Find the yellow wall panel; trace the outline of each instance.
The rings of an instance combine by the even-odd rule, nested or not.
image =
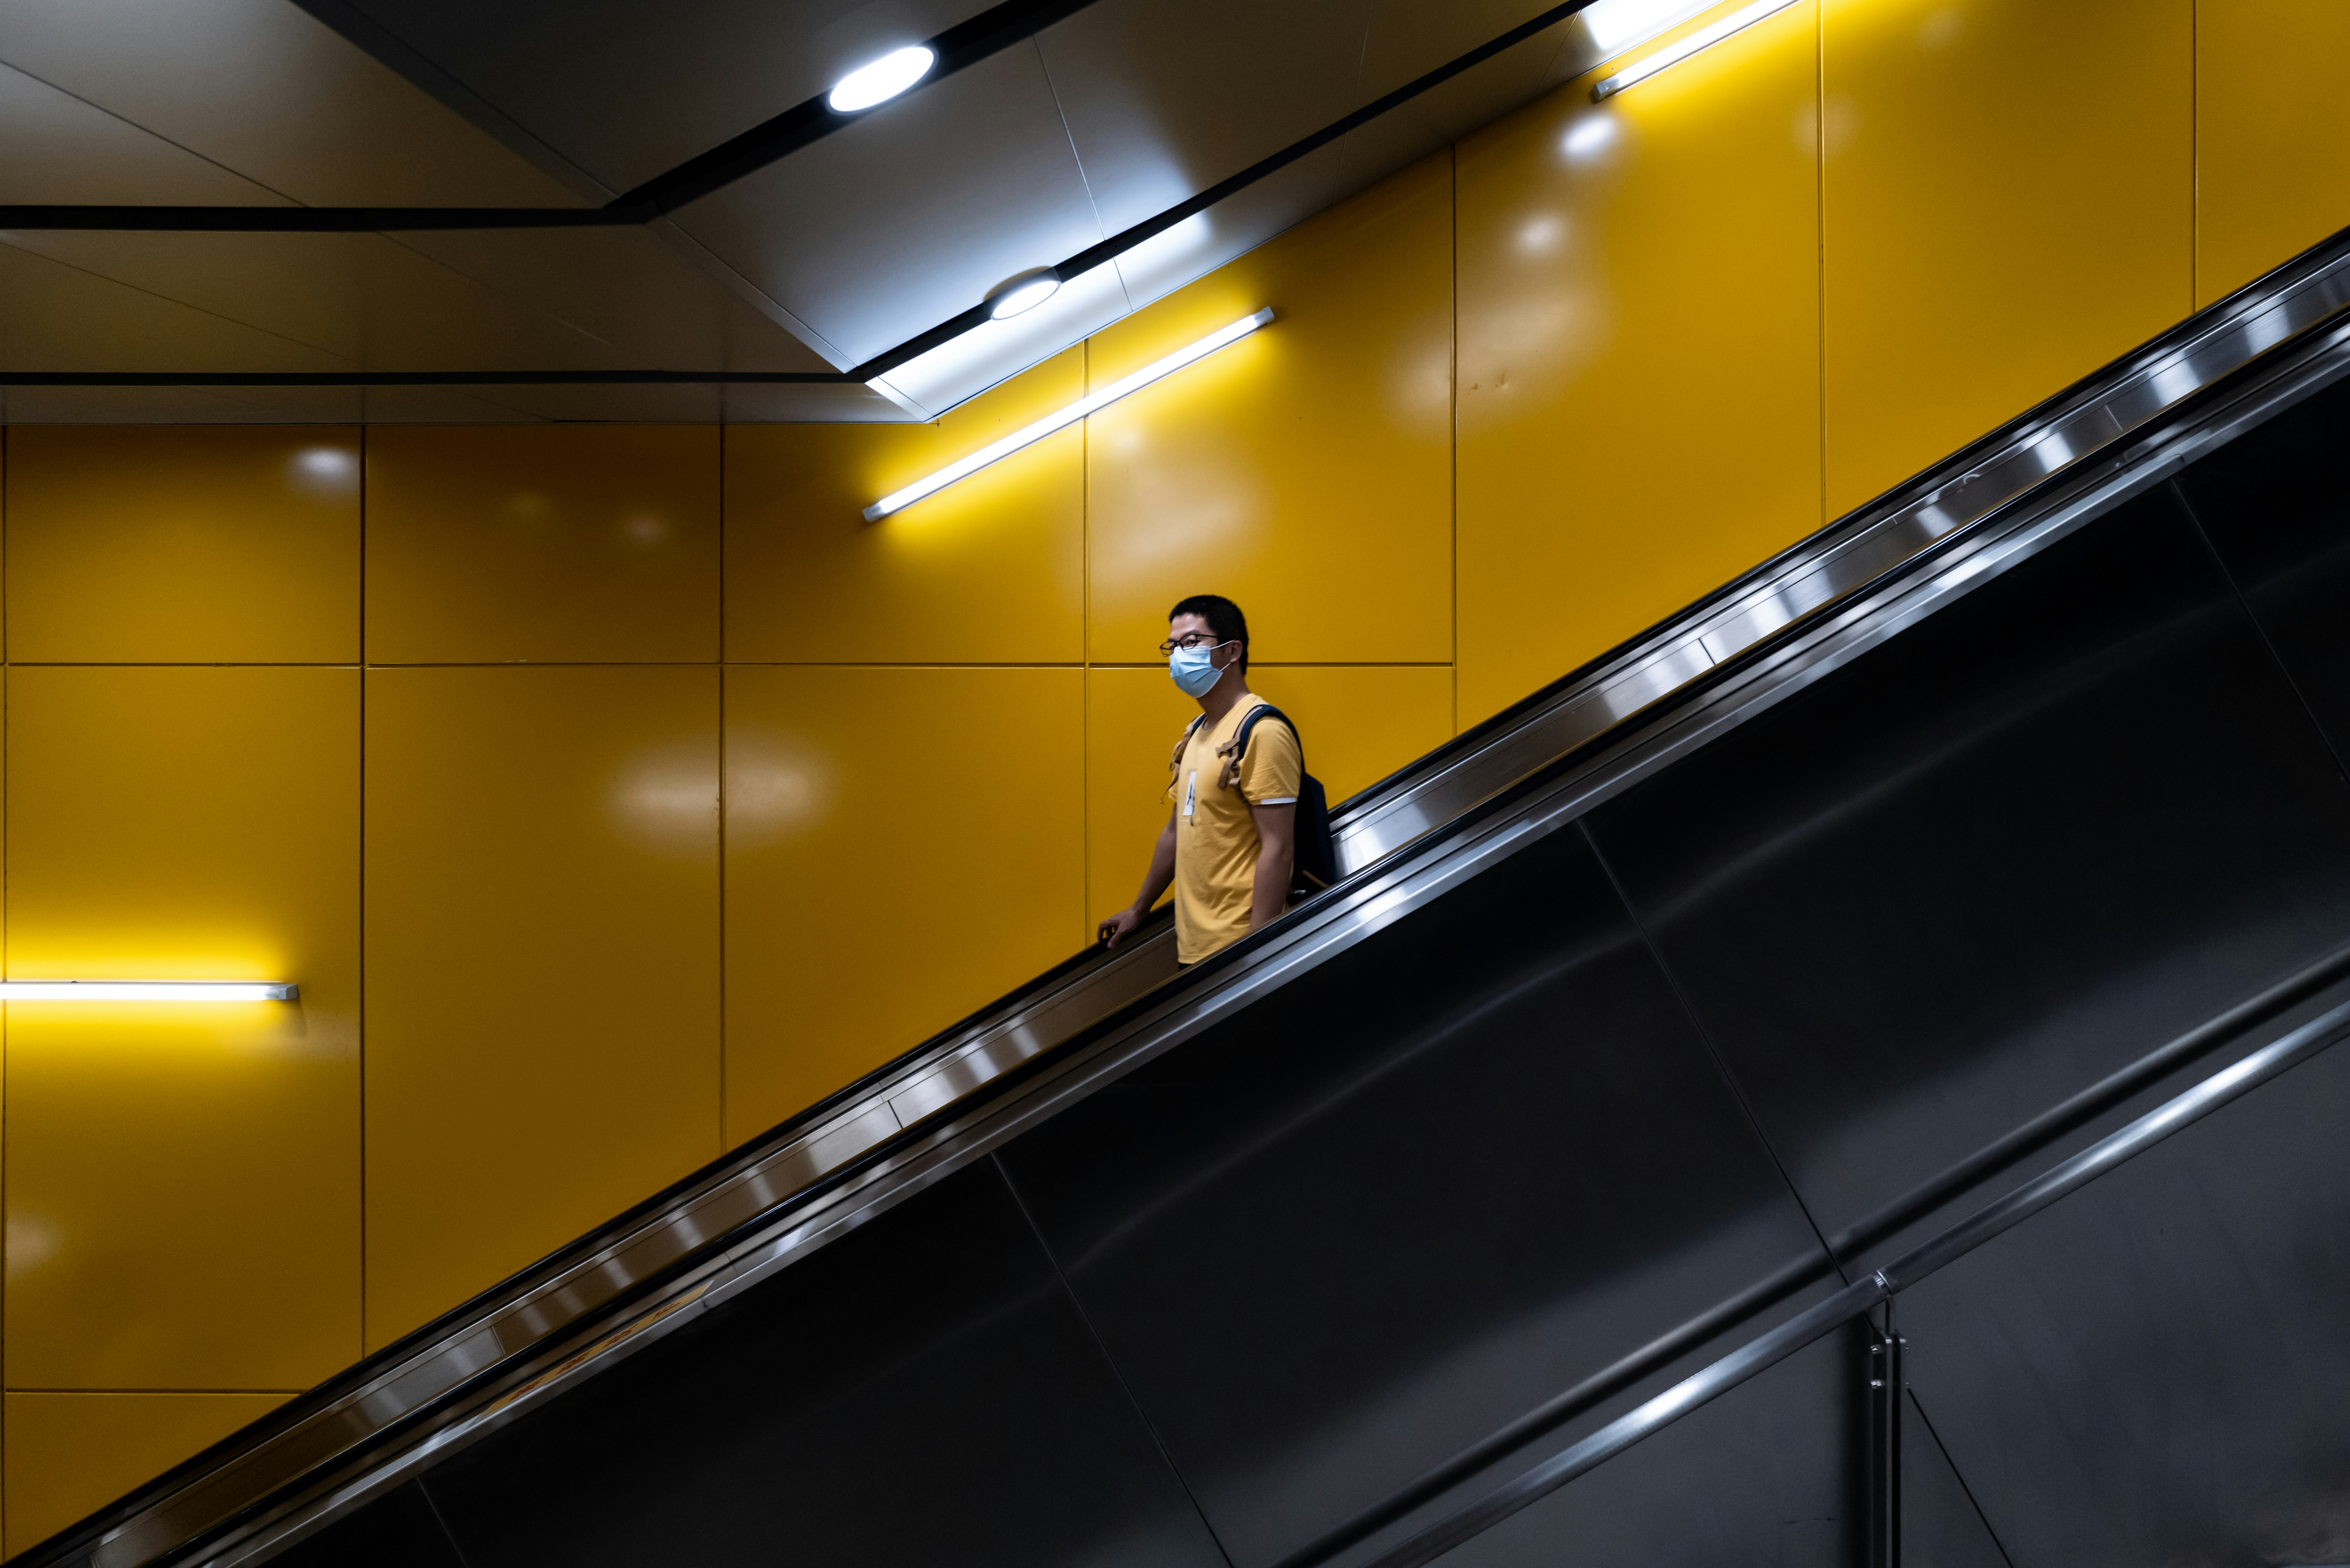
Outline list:
[[[2185,316],[2192,306],[2192,0],[1826,0],[1824,16],[1824,273],[1827,501],[1831,514],[1849,510],[2019,413]]]
[[[369,431],[367,455],[367,645],[370,662],[608,661],[712,661],[719,656],[719,431],[709,427],[571,425],[537,427],[379,427]]]
[[[301,1388],[351,1360],[359,1350],[359,675],[348,669],[13,669],[7,687],[8,971],[11,978],[290,980],[302,987],[296,1003],[189,1004],[8,1003],[6,1376],[12,1387]]]
[[[288,1397],[284,1394],[12,1393],[5,1395],[5,1466],[0,1466],[0,1485],[5,1485],[5,1531],[0,1549],[12,1555],[25,1550],[266,1413]]]
[[[2350,223],[2350,94],[2344,83],[2344,62],[2350,57],[2350,7],[2335,0],[2196,0],[2197,237],[2196,304],[2210,304]]]
[[[1168,814],[1169,759],[1179,735],[1200,709],[1170,681],[1163,665],[1142,668],[1096,668],[1087,672],[1086,813],[1087,837],[1087,915],[1096,921],[1131,904]],[[1270,666],[1250,670],[1251,688],[1296,721],[1304,741],[1307,770],[1322,782],[1331,806],[1447,741],[1452,734],[1452,672],[1449,667]]]
[[[8,658],[18,662],[313,662],[354,660],[359,653],[359,432],[348,428],[16,427],[10,430],[5,508]]]
[[[1324,784],[1330,805],[1336,805],[1450,739],[1453,733],[1453,673],[1450,667],[1267,666],[1250,670],[1251,688],[1296,720],[1306,746],[1307,769]],[[1152,670],[1159,680],[1171,687],[1162,670]]]
[[[1087,437],[1091,540],[1090,659],[1109,664],[1149,659],[1173,602],[1194,592],[1224,593],[1249,614],[1253,648],[1265,660],[1450,662],[1452,657],[1450,440],[1451,373],[1451,158],[1440,153],[1095,336],[1088,348],[1088,381],[1097,389],[1265,305],[1280,313],[1270,327],[1090,418]]]
[[[1460,722],[1474,723],[1658,620],[1819,526],[1814,9],[1807,0],[1595,107],[1578,82],[1460,146]]]
[[[1200,712],[1197,704],[1175,687],[1162,665],[1139,668],[1094,668],[1086,671],[1086,744],[1087,916],[1094,922],[1130,905],[1139,888],[1157,838],[1170,816],[1166,797],[1170,753],[1185,725]]]
[[[727,671],[726,986],[726,1136],[731,1145],[760,1133],[1076,950],[1083,943],[1083,675],[1077,670],[760,668]]]
[[[876,524],[862,520],[864,506],[1083,396],[1083,349],[1071,349],[929,426],[751,426],[726,431],[727,648],[730,659],[796,662],[1075,662],[1083,656],[1084,431],[1067,429]]]
[[[367,675],[367,1333],[370,1347],[386,1343],[713,1157],[718,1140],[718,682],[714,669],[593,667],[376,670]]]

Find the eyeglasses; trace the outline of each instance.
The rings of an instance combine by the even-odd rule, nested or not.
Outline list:
[[[1177,639],[1170,639],[1159,645],[1159,651],[1163,655],[1170,655],[1176,651],[1201,647],[1221,647],[1225,639],[1220,639],[1211,632],[1192,632]]]

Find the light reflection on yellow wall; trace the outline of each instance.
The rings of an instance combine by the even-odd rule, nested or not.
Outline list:
[[[17,1553],[276,1407],[287,1396],[278,1393],[197,1394],[10,1392],[5,1397],[5,1476],[6,1519],[0,1552]]]
[[[1825,0],[1824,17],[1824,270],[1827,503],[1840,514],[1999,425],[2183,317],[2192,308],[2193,143],[2192,0]]]
[[[715,661],[719,653],[719,431],[713,428],[575,425],[538,427],[375,427],[367,437],[367,654],[371,662],[598,661]]]
[[[727,657],[740,660],[807,662],[1076,662],[1084,656],[1084,431],[1066,430],[876,524],[862,520],[865,505],[1083,396],[1084,348],[1062,354],[930,426],[740,426],[727,431]]]
[[[1083,677],[1076,669],[833,669],[733,668],[726,673],[726,1138],[735,1144],[798,1111],[1074,951],[1083,943]]]
[[[333,427],[16,427],[10,429],[5,513],[7,657],[23,661],[350,661],[359,655],[359,446],[357,430]]]
[[[1816,264],[1815,16],[1807,0],[1595,107],[1583,86],[1569,87],[1460,146],[1460,721],[1465,728],[1563,674],[1819,526]]]
[[[1451,156],[1439,154],[1095,336],[1088,348],[1088,378],[1097,389],[1265,305],[1280,312],[1274,324],[1089,419],[1090,659],[1108,663],[1145,659],[1162,638],[1168,607],[1189,593],[1221,592],[1245,606],[1268,661],[1449,661],[1452,655],[1450,478],[1451,354]]]
[[[1171,749],[1199,706],[1174,686],[1162,664],[1140,668],[1095,668],[1087,673],[1086,758],[1088,915],[1097,920],[1131,904],[1170,809],[1165,797]],[[1304,741],[1307,770],[1322,782],[1331,806],[1451,738],[1452,670],[1443,666],[1270,666],[1250,671],[1250,687],[1295,720]]]
[[[367,678],[368,1344],[380,1345],[705,1162],[718,1151],[718,674],[714,668],[572,666],[369,670]]]
[[[2350,6],[2334,0],[2198,0],[2195,10],[2197,197],[2196,304],[2210,304],[2350,223],[2350,90],[2345,90],[2344,62],[2350,59]]]
[[[299,1002],[198,1005],[11,1002],[7,1007],[7,1379],[16,1388],[300,1388],[350,1361],[359,1350],[359,680],[356,670],[265,669],[16,669],[6,683],[9,977],[292,980],[303,988]]]

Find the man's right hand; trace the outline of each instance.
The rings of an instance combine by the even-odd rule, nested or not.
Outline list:
[[[1100,921],[1097,929],[1097,936],[1109,949],[1115,949],[1120,940],[1129,934],[1139,925],[1142,917],[1134,909],[1130,908]]]

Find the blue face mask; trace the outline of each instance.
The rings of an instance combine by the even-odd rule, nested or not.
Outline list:
[[[1224,671],[1214,667],[1211,659],[1214,649],[1225,644],[1216,644],[1176,649],[1170,657],[1170,673],[1172,680],[1185,694],[1196,699],[1203,696],[1217,684]]]

